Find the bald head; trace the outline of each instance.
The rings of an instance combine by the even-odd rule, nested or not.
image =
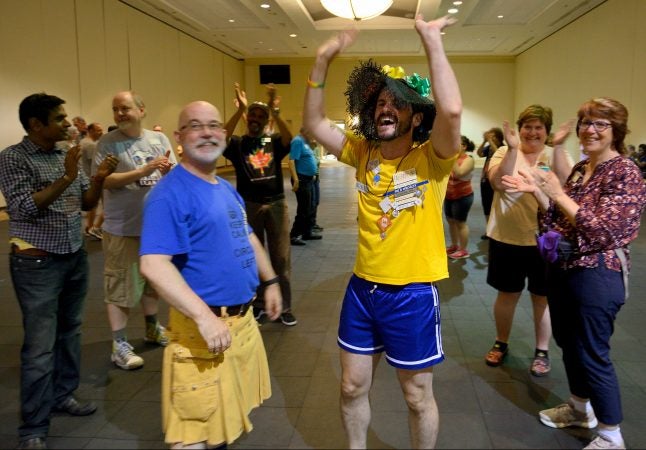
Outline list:
[[[215,106],[208,102],[204,101],[195,101],[188,104],[181,110],[178,121],[178,130],[192,120],[195,115],[205,114],[214,116],[216,121],[221,122],[221,116],[219,110]]]
[[[195,101],[185,106],[180,113],[178,121],[178,129],[174,133],[176,141],[183,148],[182,162],[196,165],[207,166],[215,170],[215,162],[222,154],[226,146],[226,132],[223,127],[222,120],[219,110],[213,105],[204,101]]]

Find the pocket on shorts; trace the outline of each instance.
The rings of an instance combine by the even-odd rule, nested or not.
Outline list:
[[[104,287],[106,299],[109,303],[122,304],[128,301],[127,273],[127,269],[105,269],[104,274]]]
[[[178,347],[174,352],[172,364],[171,399],[172,407],[182,420],[190,420],[207,421],[218,408],[220,401],[220,378],[217,366],[222,362],[222,355],[212,353],[207,350],[193,349]]]

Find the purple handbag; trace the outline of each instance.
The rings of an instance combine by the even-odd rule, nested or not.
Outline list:
[[[557,231],[550,230],[537,237],[537,244],[540,255],[542,256],[544,260],[550,263],[554,263],[559,260],[563,262],[567,261],[572,253],[572,244],[567,240]]]

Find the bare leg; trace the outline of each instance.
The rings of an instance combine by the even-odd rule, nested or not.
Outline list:
[[[456,221],[456,227],[458,231],[459,241],[459,245],[461,249],[467,249],[469,238],[469,227],[466,221],[464,222]]]
[[[123,307],[113,304],[107,304],[107,309],[110,326],[112,331],[117,331],[122,329],[127,326],[130,309],[131,308]]]
[[[150,295],[143,293],[141,299],[141,303],[144,315],[148,316],[150,315],[154,315],[158,313],[158,309],[159,299],[156,295]]]
[[[516,292],[514,293],[498,291],[498,294],[494,304],[494,315],[496,326],[496,340],[503,342],[508,343],[515,311],[521,292]]]
[[[341,411],[344,427],[348,441],[349,449],[367,448],[367,432],[371,417],[369,394],[375,370],[380,358],[380,354],[374,355],[360,355],[341,350],[342,379],[341,384]]]
[[[546,297],[533,294],[531,294],[535,329],[536,347],[542,350],[549,350],[549,343],[551,335],[551,322],[549,314],[549,309]]]
[[[436,443],[439,426],[439,415],[437,405],[433,393],[432,385],[433,377],[432,367],[414,371],[409,370],[397,369],[398,376],[409,411],[408,415],[411,444],[412,448],[420,448],[427,449],[434,448]]]
[[[449,233],[451,242],[451,246],[454,246],[459,244],[459,236],[458,223],[453,219],[446,218],[449,226]]]

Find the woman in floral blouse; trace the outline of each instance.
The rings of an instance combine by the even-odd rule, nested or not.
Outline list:
[[[567,403],[539,412],[541,423],[556,428],[574,426],[588,428],[599,426],[598,435],[586,448],[626,448],[618,425],[623,419],[618,381],[610,356],[610,338],[614,329],[614,320],[627,295],[627,275],[630,265],[628,244],[637,237],[642,213],[646,200],[646,189],[639,169],[625,154],[624,138],[628,132],[627,123],[628,113],[624,105],[610,98],[595,98],[584,103],[579,109],[576,130],[583,152],[589,157],[576,164],[563,188],[552,172],[534,169],[530,172],[519,172],[520,177],[505,177],[504,182],[511,191],[533,192],[543,210],[541,221],[542,229],[557,231],[571,244],[572,254],[564,261],[562,257],[548,267],[548,298],[554,339],[562,350],[571,395]],[[516,139],[512,130],[506,130],[506,140]]]

